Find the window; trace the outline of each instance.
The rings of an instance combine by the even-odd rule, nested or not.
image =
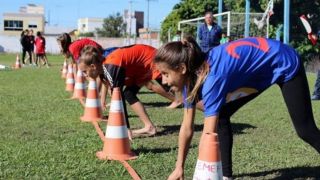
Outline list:
[[[37,28],[37,25],[35,24],[29,24],[28,27],[31,28]]]
[[[37,28],[37,22],[35,21],[30,21],[28,25],[28,28]]]
[[[23,29],[23,21],[15,20],[4,20],[4,31],[22,31]]]

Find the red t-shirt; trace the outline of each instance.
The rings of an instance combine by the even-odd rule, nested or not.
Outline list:
[[[78,40],[77,40],[72,43],[69,47],[69,52],[72,54],[73,58],[74,61],[77,62],[80,56],[81,52],[81,51],[86,45],[90,45],[95,47],[101,50],[102,52],[102,48],[101,45],[100,45],[94,41],[90,39],[86,38]]]
[[[36,50],[36,54],[45,54],[45,38],[43,37],[36,37],[35,42]]]
[[[103,63],[104,79],[108,80],[112,87],[120,87],[124,85],[129,86],[136,85],[140,86],[149,81],[156,79],[160,77],[160,72],[156,70],[153,61],[156,51],[156,49],[150,46],[137,44],[137,45],[128,46],[117,49],[107,56]]]

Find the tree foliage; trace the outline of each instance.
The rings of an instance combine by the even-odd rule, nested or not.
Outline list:
[[[101,28],[97,28],[96,30],[98,35],[104,37],[120,37],[124,35],[125,25],[123,21],[123,19],[119,12],[114,15],[111,15],[108,17],[104,19],[103,27]]]
[[[299,51],[303,58],[307,57],[311,54],[317,53],[319,46],[310,46],[310,43],[307,39],[307,34],[299,18],[303,14],[309,14],[313,17],[309,20],[313,29],[315,33],[319,30],[320,24],[320,4],[319,0],[311,0],[307,1],[295,0],[290,0],[290,41],[291,45],[295,47]],[[214,13],[218,13],[218,0],[200,0],[202,1],[194,0],[181,0],[181,2],[175,5],[171,13],[167,16],[162,24],[161,29],[161,40],[166,41],[168,37],[168,32],[170,28],[171,34],[176,34],[178,26],[178,22],[182,20],[195,18],[203,16],[205,12],[209,10]],[[271,16],[270,21],[269,38],[276,38],[276,28],[281,24],[283,24],[284,18],[284,0],[274,0],[274,15]],[[241,12],[245,12],[246,0],[223,0],[223,11]],[[251,7],[250,12],[264,12],[268,4],[269,0],[250,0]],[[195,28],[190,28],[186,31],[192,34],[195,30]]]

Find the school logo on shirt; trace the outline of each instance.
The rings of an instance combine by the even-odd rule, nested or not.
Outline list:
[[[233,92],[228,93],[226,99],[226,103],[236,100],[243,97],[247,96],[251,94],[259,92],[256,90],[258,89],[250,88],[244,87],[246,88],[240,88],[236,90]]]
[[[238,40],[240,41],[231,42],[226,48],[227,53],[234,58],[239,59],[240,57],[240,55],[235,52],[237,51],[235,51],[238,47],[245,46],[251,46],[256,48],[259,49],[264,52],[268,52],[269,48],[267,41],[265,38],[261,38],[260,37],[256,38],[251,38],[254,39],[258,42],[256,43],[254,43],[247,40],[249,39]]]

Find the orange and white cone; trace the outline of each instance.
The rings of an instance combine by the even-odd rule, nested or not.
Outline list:
[[[86,100],[85,105],[84,115],[80,118],[81,120],[86,122],[99,121],[102,119],[102,113],[101,104],[99,99],[96,81],[94,79],[90,79],[89,82],[88,87],[87,96]]]
[[[218,139],[218,135],[215,133],[206,133],[202,135],[199,146],[199,154],[194,174],[193,179],[194,180],[221,180],[223,179],[222,168],[222,164],[220,158],[220,149]]]
[[[61,74],[61,78],[65,79],[67,75],[67,62],[65,59],[63,66],[62,73]]]
[[[68,67],[68,71],[66,81],[66,91],[72,92],[74,89],[75,81],[74,79],[73,68],[72,64],[69,64]]]
[[[20,69],[21,67],[19,55],[17,53],[15,65],[15,69]]]
[[[108,121],[106,130],[103,150],[96,153],[97,157],[102,160],[107,160],[105,159],[114,160],[130,160],[138,158],[130,149],[130,145],[128,135],[128,131],[127,126],[125,122],[124,116],[124,112],[121,97],[120,88],[114,88],[112,95]]]
[[[81,99],[85,98],[86,94],[85,89],[84,78],[83,73],[80,69],[77,71],[76,82],[74,88],[74,92],[72,98],[73,99]]]

